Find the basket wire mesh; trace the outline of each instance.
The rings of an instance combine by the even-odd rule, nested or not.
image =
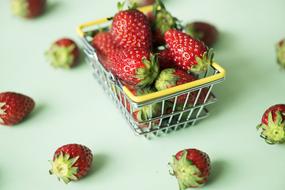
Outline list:
[[[92,66],[94,77],[117,106],[132,130],[137,135],[142,135],[148,138],[151,138],[155,136],[159,136],[191,126],[195,125],[197,121],[201,120],[209,116],[209,112],[206,107],[211,104],[215,103],[217,99],[212,92],[213,86],[218,83],[224,80],[224,76],[200,85],[185,89],[181,91],[177,91],[167,95],[141,102],[136,102],[129,97],[124,90],[123,86],[119,80],[110,72],[105,69],[100,62],[97,56],[96,51],[91,44],[93,32],[99,28],[109,27],[110,22],[103,22],[102,24],[87,27],[84,32],[84,35],[81,37],[83,45],[83,49],[87,60]],[[141,122],[136,119],[135,114],[138,111],[145,108],[152,114],[154,105],[159,105],[160,109],[159,113],[151,116]],[[216,68],[212,64],[206,72],[197,76],[200,79],[205,78],[219,74],[221,72]],[[179,99],[185,99],[184,103],[180,103]],[[189,106],[189,101],[191,98],[191,106]]]

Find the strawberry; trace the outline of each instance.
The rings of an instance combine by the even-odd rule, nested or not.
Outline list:
[[[112,73],[122,80],[126,83],[133,86],[142,88],[148,85],[152,84],[152,83],[158,75],[159,69],[157,58],[155,55],[150,54],[148,50],[144,49],[135,48],[131,49],[121,49],[117,48],[110,56],[110,60],[112,61]]]
[[[187,149],[179,151],[174,157],[173,155],[173,160],[170,164],[172,168],[173,172],[173,175],[177,178],[180,190],[184,190],[188,188],[200,187],[201,186],[205,183],[207,182],[209,176],[210,170],[210,161],[209,156],[205,153],[197,149]]]
[[[154,42],[155,46],[159,46],[165,44],[164,35],[164,33],[170,29],[178,29],[180,28],[180,24],[178,20],[178,19],[171,15],[172,14],[168,11],[166,9],[164,5],[161,0],[156,0],[155,4],[154,4],[152,17],[148,17],[151,18],[152,31],[153,37],[153,44]]]
[[[280,41],[279,41],[277,45],[276,45],[277,61],[280,66],[284,68],[285,68],[285,39],[284,39]]]
[[[173,57],[171,53],[168,49],[165,49],[159,52],[158,53],[158,58],[160,69],[163,69],[176,67],[176,66],[173,59],[172,59]]]
[[[158,91],[174,87],[180,85],[190,82],[195,81],[196,79],[193,75],[189,74],[183,70],[173,68],[170,68],[162,70],[157,79],[155,82],[155,86]],[[177,98],[177,104],[180,105],[184,105],[185,101],[186,101],[187,95],[182,95]],[[192,98],[190,96],[188,99],[188,104]],[[171,100],[174,101],[174,100],[175,99]]]
[[[109,54],[116,49],[116,45],[113,40],[113,37],[110,32],[98,32],[94,37],[92,41],[92,45],[96,50],[96,51],[98,58],[103,65],[108,71],[110,70],[112,66],[111,62],[108,58]]]
[[[51,63],[51,65],[57,68],[69,68],[73,67],[78,64],[79,56],[80,54],[79,49],[77,45],[73,40],[67,38],[63,38],[54,42],[46,54]]]
[[[272,144],[280,143],[284,143],[285,141],[285,105],[283,104],[278,104],[273,106],[272,106],[266,110],[262,117],[261,124],[260,124],[256,127],[261,130],[261,137],[263,137],[267,143]]]
[[[4,92],[0,93],[0,124],[7,125],[11,126],[17,124],[23,120],[33,109],[35,107],[35,103],[34,100],[29,97],[25,95],[13,92]]]
[[[193,38],[187,34],[180,31],[173,29],[171,29],[166,32],[165,33],[165,39],[168,47],[171,52],[172,55],[176,65],[181,68],[189,72],[190,71],[195,73],[199,73],[203,72],[207,70],[212,61],[213,55],[212,51],[207,49],[207,48],[202,41],[201,43],[200,41]]]
[[[148,19],[144,14],[136,9],[130,9],[128,10],[120,11],[114,16],[111,28],[111,32],[114,38],[114,40],[118,46],[122,47],[123,48],[140,48],[150,50],[151,48],[151,30]]]
[[[46,0],[11,0],[11,5],[12,13],[15,15],[22,17],[29,18],[33,18],[38,16],[44,12],[46,5]]]
[[[154,104],[147,105],[139,108],[133,112],[133,118],[138,122],[143,124],[139,124],[139,127],[142,128],[147,128],[149,122],[146,122],[149,120],[153,118],[158,116],[161,112],[161,104],[159,103],[152,103]],[[140,96],[152,93],[156,91],[156,90],[151,87],[145,87],[147,88],[139,89],[131,89],[131,93],[132,91],[134,95],[139,96]],[[152,126],[156,125],[160,121],[154,121],[156,122],[152,123]]]
[[[139,6],[145,6],[153,4],[155,0],[129,0],[131,4],[132,3],[135,3]]]
[[[78,180],[81,178],[87,174],[87,173],[90,169],[92,164],[93,156],[91,150],[87,147],[83,145],[77,144],[68,144],[63,146],[62,146],[56,150],[53,157],[53,161],[51,161],[52,168],[49,170],[50,174],[53,174],[57,176],[59,180],[63,180],[66,183],[70,183],[68,182]]]
[[[214,25],[204,22],[191,22],[193,23],[188,23],[184,28],[186,33],[190,35],[190,36],[203,42],[208,46],[210,47],[214,45],[214,44],[217,40],[219,35],[218,31]]]

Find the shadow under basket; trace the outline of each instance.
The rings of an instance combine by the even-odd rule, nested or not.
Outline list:
[[[225,76],[225,71],[221,66],[216,63],[212,63],[212,64],[205,73],[199,75],[197,80],[181,85],[164,90],[141,96],[134,96],[129,89],[122,85],[120,81],[104,68],[98,59],[96,51],[91,45],[92,37],[99,28],[105,28],[109,26],[111,21],[107,18],[97,20],[85,23],[81,25],[76,29],[83,43],[83,47],[86,58],[92,67],[94,77],[117,106],[132,130],[137,135],[142,135],[149,139],[156,136],[160,136],[186,127],[195,125],[199,121],[209,116],[209,111],[207,110],[207,106],[216,102],[216,98],[212,91],[214,85],[223,81]],[[157,114],[146,119],[142,122],[138,122],[136,114],[138,111],[146,108],[151,113],[153,108],[159,110]],[[146,12],[150,11],[153,7],[149,6],[141,8],[141,11]],[[185,102],[181,103],[181,98]]]

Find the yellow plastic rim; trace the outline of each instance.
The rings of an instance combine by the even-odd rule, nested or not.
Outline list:
[[[136,96],[132,94],[132,93],[128,88],[124,86],[123,90],[130,100],[134,101],[132,102],[140,103],[159,98],[165,96],[169,95],[182,91],[199,86],[204,85],[204,84],[219,80],[225,77],[225,70],[218,64],[213,62],[212,67],[218,71],[219,73],[216,74],[205,78],[199,79],[198,80],[174,87],[156,92],[149,94],[140,96]],[[107,17],[102,19],[96,20],[88,22],[82,24],[77,27],[77,32],[80,37],[84,37],[84,30],[85,28],[93,26],[102,24],[108,21]],[[152,5],[139,8],[139,10],[145,13],[152,11],[153,6]]]
[[[133,101],[137,103],[140,103],[148,101],[154,99],[169,95],[182,91],[209,83],[215,81],[216,81],[225,77],[225,71],[221,66],[216,63],[213,63],[212,66],[220,73],[214,74],[216,75],[209,76],[205,78],[199,79],[195,81],[187,83],[177,86],[167,89],[159,91],[145,95],[139,96],[134,96],[132,92],[126,87],[124,85],[123,90],[129,98]]]

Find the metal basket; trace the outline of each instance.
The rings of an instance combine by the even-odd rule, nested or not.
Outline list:
[[[90,33],[96,29],[109,26],[110,22],[108,18],[102,19],[82,24],[77,29],[77,31],[82,40],[85,53],[88,61],[91,65],[93,69],[93,74],[106,93],[108,94],[117,106],[133,131],[137,135],[142,135],[148,138],[156,136],[160,136],[164,134],[194,125],[198,121],[207,117],[209,113],[206,107],[217,100],[212,91],[214,85],[224,80],[225,72],[223,68],[216,63],[214,63],[209,67],[208,71],[198,76],[198,80],[171,88],[164,90],[141,96],[134,96],[130,90],[120,83],[121,82],[103,67],[99,61],[95,50],[90,43],[92,40]],[[151,113],[154,104],[159,105],[160,109],[159,114],[150,117],[142,122],[138,122],[134,114],[139,110],[147,107]],[[185,100],[184,104],[177,105],[177,101],[182,95]],[[146,12],[150,11],[153,7],[150,6],[141,8],[141,11]],[[191,106],[188,106],[191,97]],[[168,105],[171,101],[171,106]]]

